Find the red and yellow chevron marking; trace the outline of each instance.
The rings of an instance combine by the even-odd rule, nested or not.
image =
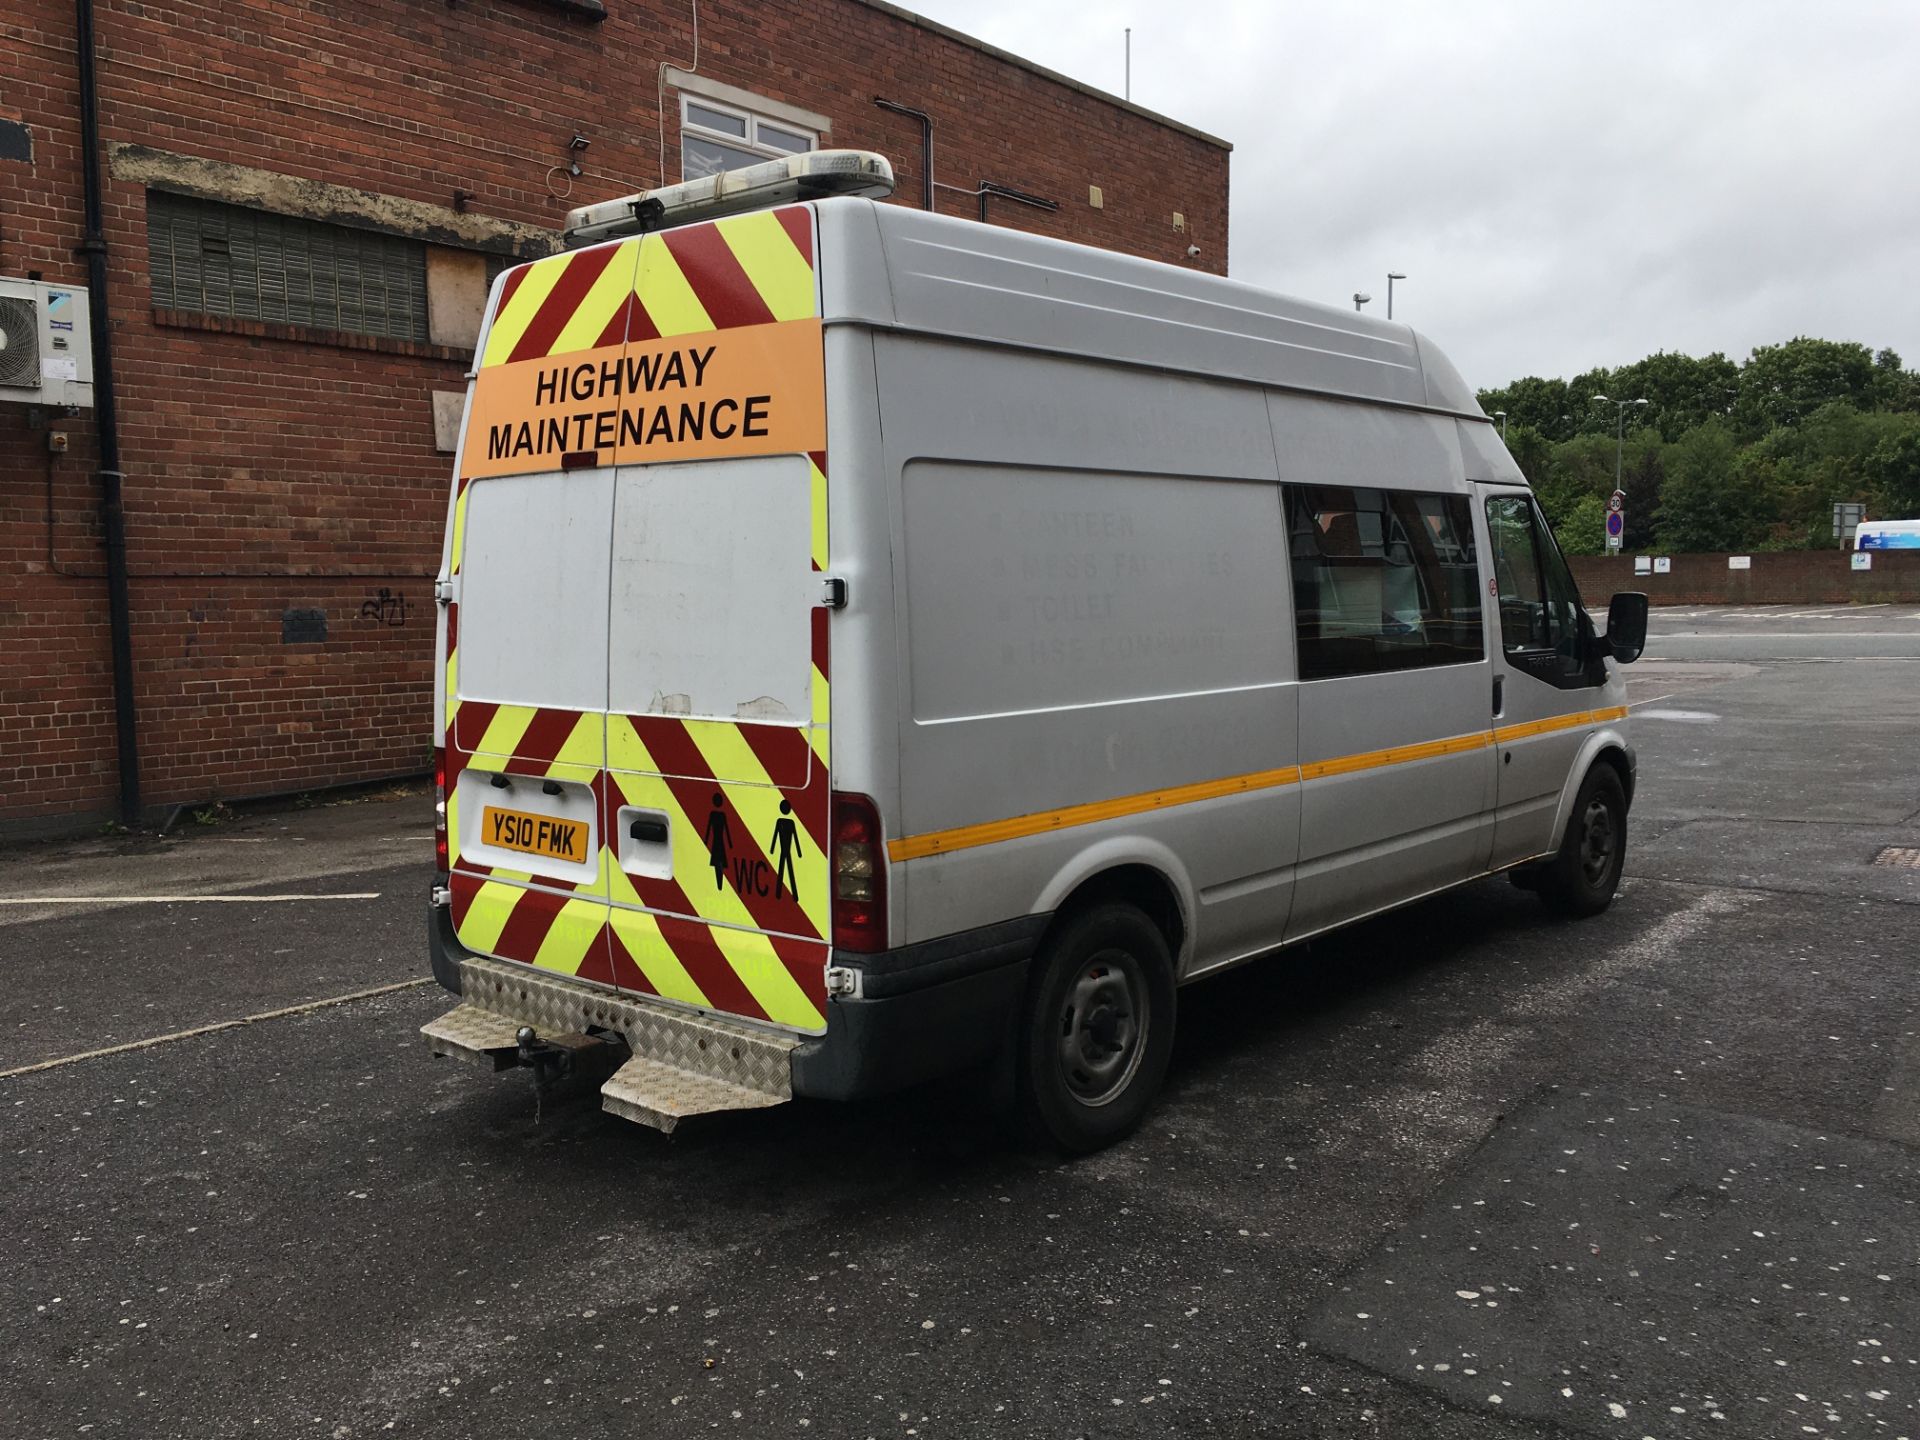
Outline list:
[[[807,723],[783,726],[658,715],[614,715],[463,699],[459,687],[459,605],[448,604],[445,687],[452,906],[461,942],[480,952],[655,996],[663,1000],[804,1030],[823,1030],[829,929],[829,613],[812,612],[813,694]],[[595,434],[591,420],[557,438],[607,464],[744,454],[807,453],[812,569],[829,565],[824,387],[812,216],[800,206],[615,242],[511,271],[480,354],[454,503],[451,573],[461,572],[470,480],[559,468],[559,458],[486,454],[492,426],[524,401],[559,395],[562,410],[595,409],[602,387],[616,388],[615,404],[667,391],[690,402],[704,381],[713,431],[692,444],[646,437],[636,421]],[[469,764],[500,773],[556,778],[594,786],[601,851],[596,880],[578,886],[518,869],[490,868],[458,852],[457,778]],[[673,879],[622,869],[622,812],[637,808],[667,817]],[[753,393],[791,400],[785,413],[756,415],[751,436],[718,433],[748,419],[726,406],[726,382],[744,375]]]
[[[819,316],[811,216],[803,207],[787,207],[624,240],[541,260],[510,273],[479,359],[479,369],[603,347],[621,341],[645,341]]]

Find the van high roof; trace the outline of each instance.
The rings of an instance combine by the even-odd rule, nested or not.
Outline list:
[[[1485,421],[1472,389],[1436,346],[1409,327],[1333,306],[1281,296],[1244,283],[1159,262],[967,220],[861,199],[836,198],[817,202],[824,318],[1002,344],[1438,412]]]

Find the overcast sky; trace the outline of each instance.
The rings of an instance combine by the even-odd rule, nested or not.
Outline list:
[[[1306,298],[1347,304],[1362,289],[1384,315],[1387,270],[1399,270],[1394,315],[1435,338],[1477,387],[1628,362],[1661,349],[1745,358],[1752,347],[1804,334],[1896,349],[1910,368],[1920,362],[1920,2],[1665,0],[1663,4],[1460,0],[1422,4],[1367,0],[1187,0],[1175,5],[1006,0],[906,0],[928,16],[1115,94],[1123,87],[1123,27],[1133,26],[1133,100],[1233,142],[1230,268],[1234,277]]]

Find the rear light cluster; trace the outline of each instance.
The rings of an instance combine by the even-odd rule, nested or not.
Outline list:
[[[435,796],[435,826],[434,830],[436,871],[447,872],[450,868],[450,850],[447,823],[447,797],[446,790],[447,774],[445,749],[436,747],[433,752]]]
[[[864,953],[883,951],[887,942],[886,874],[882,834],[875,802],[863,795],[835,792],[832,797],[832,938],[835,949]]]

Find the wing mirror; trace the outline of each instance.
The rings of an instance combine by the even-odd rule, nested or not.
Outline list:
[[[1608,613],[1608,623],[1605,638],[1608,653],[1619,663],[1626,664],[1637,660],[1645,649],[1649,617],[1649,599],[1644,592],[1618,592],[1611,597]]]

